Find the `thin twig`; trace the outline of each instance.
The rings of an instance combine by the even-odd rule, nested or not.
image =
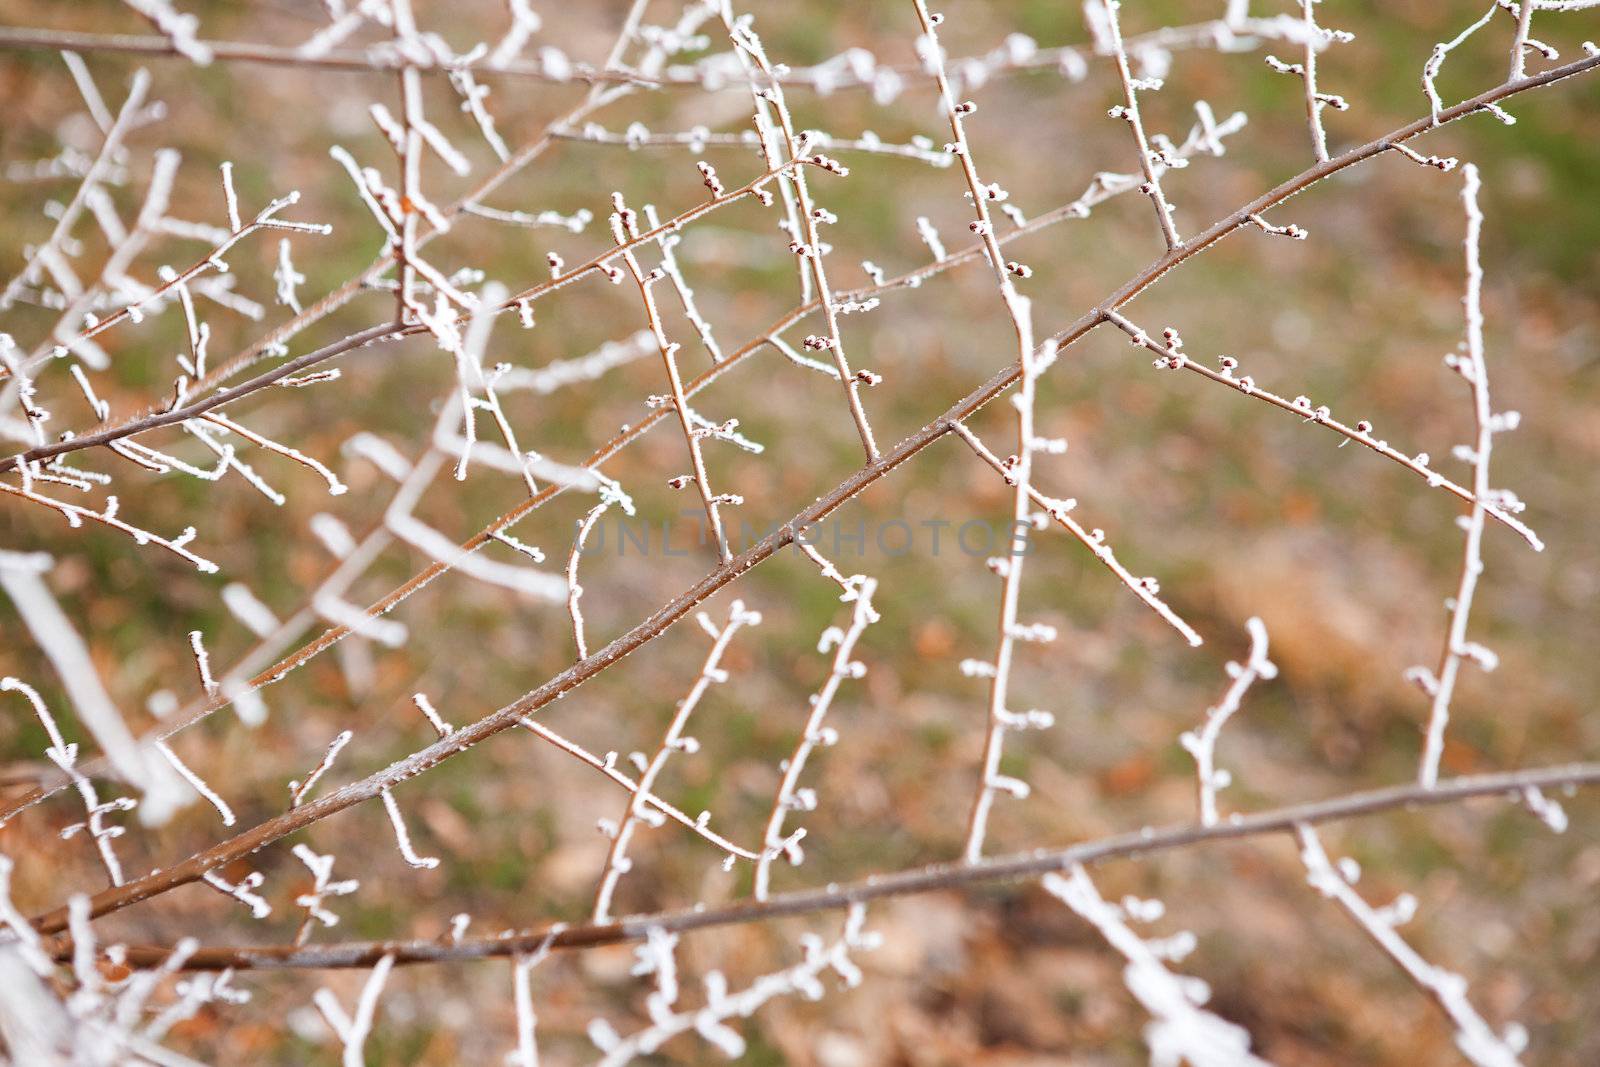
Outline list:
[[[336,812],[378,796],[384,788],[421,773],[505,729],[647,644],[718,590],[769,557],[865,489],[939,439],[1015,382],[1022,370],[1013,362],[866,468],[860,469],[801,511],[784,526],[707,575],[611,643],[506,706],[430,746],[288,814],[275,817],[191,857],[91,898],[95,916],[119,909],[199,879],[204,872],[249,853]],[[1434,127],[1432,120],[1425,117],[1291,178],[1217,222],[1180,248],[1171,250],[1113,292],[1107,299],[1046,342],[1060,348],[1079,340],[1106,319],[1104,309],[1121,307],[1180,263],[1190,259],[1247,223],[1250,215],[1262,213],[1327,176],[1375,156]],[[1443,112],[1446,122],[1477,111],[1489,103],[1600,67],[1599,53],[1509,85],[1498,86]],[[447,569],[442,566],[425,571],[395,594],[400,599]],[[47,933],[61,929],[66,916],[60,907],[41,918]]]
[[[1492,652],[1467,642],[1467,626],[1478,581],[1483,570],[1482,541],[1486,503],[1491,494],[1489,469],[1496,424],[1490,401],[1483,331],[1484,320],[1481,302],[1483,271],[1478,251],[1483,219],[1477,197],[1480,183],[1477,168],[1471,163],[1464,165],[1462,198],[1467,220],[1465,247],[1466,282],[1463,303],[1465,311],[1465,351],[1450,364],[1470,384],[1476,433],[1475,445],[1468,450],[1473,469],[1473,502],[1464,523],[1465,533],[1461,571],[1457,591],[1450,604],[1450,620],[1436,673],[1422,681],[1432,700],[1419,772],[1419,782],[1426,787],[1437,782],[1452,699],[1463,660],[1471,658],[1486,670],[1494,667],[1496,660]]]
[[[760,614],[746,609],[742,601],[735,601],[731,605],[727,621],[719,629],[702,613],[701,625],[713,634],[713,640],[703,665],[685,697],[679,701],[673,717],[655,753],[644,766],[633,794],[615,831],[597,891],[593,910],[594,922],[603,924],[609,920],[611,902],[620,879],[632,866],[627,849],[641,819],[658,819],[645,800],[674,750],[696,751],[699,743],[683,734],[688,721],[711,685],[726,682],[728,675],[719,664],[734,636],[746,625],[757,625],[761,620]]]
[[[1433,467],[1427,453],[1407,455],[1376,435],[1371,425],[1362,419],[1353,426],[1337,418],[1325,407],[1313,406],[1309,398],[1299,397],[1292,400],[1263,387],[1250,376],[1236,374],[1238,362],[1230,357],[1221,357],[1222,371],[1215,370],[1176,350],[1155,340],[1120,313],[1112,312],[1106,317],[1130,336],[1136,343],[1161,356],[1157,362],[1161,369],[1185,370],[1300,417],[1306,424],[1323,427],[1406,468],[1425,480],[1429,487],[1441,489],[1470,504],[1482,505],[1485,513],[1514,532],[1537,551],[1543,551],[1544,543],[1537,533],[1499,504],[1478,498],[1474,491],[1448,478]]]
[[[1172,216],[1172,209],[1166,199],[1155,165],[1155,159],[1145,132],[1138,104],[1138,91],[1141,86],[1131,75],[1127,51],[1122,40],[1118,16],[1119,0],[1101,0],[1105,15],[1114,57],[1124,93],[1125,103],[1119,111],[1114,111],[1115,117],[1123,118],[1129,123],[1138,149],[1140,165],[1145,181],[1142,191],[1151,198],[1169,252],[1182,246]]]

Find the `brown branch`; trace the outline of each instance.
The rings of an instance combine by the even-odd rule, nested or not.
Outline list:
[[[274,342],[281,342],[342,307],[395,261],[387,252],[364,272],[335,290],[248,349],[235,356],[191,388],[197,394],[220,383],[260,357]],[[833,294],[842,301],[859,303],[895,289],[914,287],[953,268],[982,258],[987,245],[979,240],[958,251],[875,285]],[[1097,181],[1075,201],[1044,213],[996,238],[1000,246],[1038,232],[1061,221],[1086,217],[1089,209],[1136,187],[1131,185],[1115,189]],[[469,210],[475,199],[484,196],[560,135],[551,133],[560,123],[575,119],[576,111],[555,122],[474,191],[441,212],[448,218]],[[685,387],[690,397],[736,363],[768,344],[771,339],[823,306],[816,299],[797,306],[767,329],[758,339],[725,358],[722,364]],[[365,346],[372,338],[344,348],[352,337],[319,350],[319,358],[301,357],[296,370]],[[660,415],[653,413],[619,438],[622,446],[632,441]],[[553,282],[512,298],[509,303],[535,297],[560,286]],[[639,243],[668,232],[675,223],[682,225],[682,216],[643,235]],[[252,380],[254,392],[280,379],[264,375]],[[17,457],[0,457],[0,473],[12,468]],[[91,447],[90,434],[71,439],[82,447]],[[599,263],[598,259],[568,272],[567,278]],[[418,248],[428,243],[437,233],[429,232],[419,237]],[[28,451],[19,457],[29,461],[48,457]],[[16,809],[0,810],[0,820],[10,816]],[[120,424],[131,427],[138,419]],[[154,427],[142,426],[129,434]]]
[[[790,310],[744,345],[685,385],[685,396],[691,399],[727,372],[768,345],[792,326],[821,309],[821,300],[811,300]],[[897,289],[911,287],[955,267],[980,260],[986,245],[975,241],[966,248],[869,287],[838,293],[837,297],[858,303]],[[247,691],[258,690],[292,672],[351,633],[349,626],[335,625],[313,641],[248,678]],[[458,546],[462,553],[475,551],[568,488],[555,483],[512,508]],[[669,414],[663,408],[649,411],[596,450],[580,466],[593,471],[640,438]],[[1082,217],[1078,205],[1102,202],[1119,192],[1102,189],[1086,194],[1070,204],[1044,214],[997,238],[1000,245],[1038,232],[1061,221]],[[437,561],[371,604],[363,613],[364,618],[377,618],[452,568],[450,563]],[[42,784],[0,806],[0,824],[70,784],[69,778],[52,770]],[[167,739],[229,705],[233,698],[225,694],[204,701],[161,733],[159,739]],[[99,777],[110,769],[105,759],[94,759],[76,769],[86,777]]]
[[[839,322],[840,315],[824,268],[826,246],[819,234],[819,212],[814,206],[803,170],[795,167],[786,174],[792,189],[794,203],[790,218],[791,251],[797,252],[817,291],[828,327],[827,348],[833,358],[839,380],[869,463],[877,460],[881,454],[858,392],[863,381],[850,370]],[[785,156],[799,156],[802,147],[783,90],[758,38],[749,25],[737,33],[730,8],[725,2],[719,12],[751,85],[757,129],[763,132],[762,140],[782,134]],[[824,169],[842,175],[849,172],[821,156],[813,157]],[[758,72],[774,84],[765,92],[757,90],[755,78]],[[770,162],[777,153],[768,145],[763,153]]]
[[[1120,112],[1129,124],[1139,152],[1140,167],[1145,179],[1143,189],[1154,205],[1163,236],[1169,251],[1183,245],[1172,218],[1173,210],[1165,196],[1155,165],[1155,160],[1147,138],[1138,104],[1138,86],[1130,71],[1129,57],[1121,36],[1118,14],[1119,0],[1102,0],[1102,4],[1116,65],[1126,102]]]
[[[618,71],[602,71],[577,63],[566,77],[551,76],[540,63],[517,59],[499,66],[485,62],[449,64],[406,53],[387,53],[358,49],[334,49],[318,55],[304,55],[298,47],[249,42],[201,40],[195,43],[210,51],[214,60],[292,67],[328,71],[391,74],[407,68],[432,74],[467,68],[477,73],[502,74],[559,83],[653,86],[662,84],[659,80]],[[45,29],[0,27],[0,50],[62,50],[127,54],[157,58],[182,58],[168,37],[91,33]]]
[[[669,340],[653,292],[654,283],[667,275],[659,267],[646,276],[632,251],[627,249],[622,256],[637,286],[645,312],[648,326],[657,344],[669,384],[671,405],[678,419],[692,467],[692,479],[705,511],[708,532],[716,547],[719,559],[725,563],[731,556],[720,512],[720,505],[724,499],[711,488],[701,442],[685,392],[676,354],[681,345]],[[635,214],[623,206],[621,195],[617,194],[618,213],[612,216],[619,247],[627,245],[629,237],[637,240],[639,236]]]
[[[1413,784],[1376,789],[1239,816],[1214,825],[1183,824],[1116,835],[1055,850],[1038,850],[969,862],[938,864],[831,886],[774,895],[766,900],[626,917],[611,923],[549,927],[461,940],[363,941],[304,946],[202,947],[184,960],[183,969],[366,968],[391,955],[397,963],[450,962],[525,954],[547,944],[552,948],[576,949],[640,940],[653,928],[675,933],[839,909],[867,901],[1034,877],[1108,859],[1137,857],[1183,848],[1294,830],[1298,826],[1334,822],[1407,808],[1434,807],[1485,796],[1517,796],[1530,787],[1543,789],[1600,784],[1600,763],[1581,763],[1540,769],[1456,777],[1429,788]],[[158,965],[173,952],[167,945],[128,945],[127,962],[138,967]],[[70,957],[71,944],[61,938],[52,948],[58,960]]]
[[[311,325],[327,317],[363,292],[397,261],[391,250],[385,250],[364,270],[250,346],[226,360],[190,388],[192,393],[199,394],[220,386]],[[628,87],[618,86],[590,97],[550,123],[463,197],[442,208],[440,213],[448,221],[465,212],[469,205],[489,195],[555,143],[554,131],[582,119],[627,94]],[[423,248],[440,233],[431,229],[418,236],[417,248]],[[155,408],[147,408],[145,414],[153,412]],[[0,470],[6,469],[0,460]]]
[[[871,286],[835,293],[840,300],[859,303],[898,289],[914,287],[953,268],[983,259],[987,244],[981,241]],[[693,398],[728,371],[776,340],[782,333],[823,307],[818,299],[793,307],[756,337],[684,386],[686,397]],[[1086,217],[1087,209],[1135,188],[1131,185],[1113,189],[1097,181],[1078,200],[1040,215],[996,238],[1000,247],[1064,221]],[[247,679],[246,691],[258,690],[290,673],[353,632],[342,624],[326,631],[312,642]],[[461,552],[473,552],[560,493],[567,487],[555,484],[503,514],[459,546]],[[592,471],[637,440],[668,414],[654,409],[618,433],[580,465]],[[436,562],[374,602],[362,613],[365,618],[377,618],[451,568],[450,563]],[[41,784],[0,806],[0,824],[71,783],[67,776],[48,770]],[[204,701],[158,735],[165,740],[228,706],[233,698],[225,695]],[[90,778],[103,775],[109,769],[105,759],[92,759],[76,769]]]
[[[268,333],[255,343],[231,357],[189,388],[192,396],[218,387],[311,325],[329,316],[366,290],[397,261],[393,251],[385,249],[366,269]],[[626,88],[618,88],[589,99],[551,122],[531,141],[526,144],[462,198],[443,208],[440,213],[448,221],[462,213],[477,200],[488,195],[545,151],[555,141],[554,130],[580,120],[626,93]],[[421,248],[439,234],[430,230],[418,236],[417,247]],[[14,459],[0,459],[0,471],[11,469]],[[148,406],[139,417],[156,413],[157,407]],[[0,29],[0,46],[7,30]],[[165,44],[164,37],[151,39]]]
[[[171,866],[95,895],[90,902],[91,916],[103,915],[199,879],[208,871],[242,857],[333,814],[372,798],[502,731],[575,688],[665,632],[674,622],[943,436],[1014,383],[1023,371],[1019,363],[1013,361],[938,417],[800,511],[787,524],[707,575],[601,650],[567,668],[521,698],[428,747],[302,807],[259,824]],[[1045,344],[1064,347],[1078,340],[1169,271],[1249,222],[1250,216],[1268,210],[1333,173],[1384,152],[1436,126],[1429,116],[1305,171],[1216,222],[1187,243],[1162,256]],[[1440,113],[1440,122],[1457,119],[1524,90],[1541,86],[1600,67],[1600,55],[1594,55],[1510,84],[1498,86]],[[61,906],[36,920],[42,932],[53,933],[65,928],[68,912]],[[548,489],[518,507],[530,510]],[[412,580],[401,599],[426,581]],[[436,564],[429,579],[447,569]]]
[[[1031,485],[1027,485],[1027,497],[1083,545],[1125,586],[1185,638],[1192,647],[1203,643],[1201,636],[1151,589],[1146,580],[1135,576],[1118,558],[1104,536],[1096,537],[1094,532],[1082,525],[1071,513],[1070,502],[1047,496]],[[1004,478],[1015,477],[1004,462],[967,427],[958,421],[953,428],[954,432],[966,442],[981,459]]]
[[[835,293],[843,301],[861,303],[898,289],[912,288],[953,268],[983,259],[987,243],[981,241],[871,286]],[[822,308],[818,299],[793,307],[750,341],[684,386],[686,397],[692,398],[728,371],[770,344],[777,348],[780,334]],[[1087,217],[1088,209],[1135,188],[1134,184],[1114,188],[1097,180],[1075,201],[1042,214],[996,238],[1000,247],[1064,221]],[[246,691],[256,691],[290,673],[353,631],[341,624],[325,632],[313,642],[248,678]],[[567,488],[560,485],[547,488],[534,499],[522,502],[458,546],[461,552],[474,551]],[[580,465],[584,469],[594,470],[649,431],[667,413],[661,409],[648,412],[612,438]],[[436,562],[365,609],[364,618],[378,617],[452,567],[449,563]],[[67,776],[48,770],[44,782],[0,807],[0,824],[71,783]],[[224,695],[191,708],[158,736],[164,741],[229,705],[233,698]],[[77,768],[86,777],[100,777],[109,769],[105,759],[93,759]]]
[[[0,460],[0,474],[14,469],[21,463],[32,463],[88,448],[106,444],[165,426],[181,423],[258,391],[298,372],[351,350],[411,332],[391,323],[368,328],[334,343],[296,358],[238,385],[202,398],[184,406],[151,413],[105,429],[66,438],[53,444],[41,446]]]
[[[390,321],[364,330],[292,360],[240,384],[178,408],[152,412],[116,425],[34,448],[0,460],[0,474],[16,468],[19,463],[31,463],[115,441],[162,427],[181,423],[274,384],[284,378],[352,350],[377,342],[426,333],[427,326]],[[783,170],[808,164],[809,160],[794,160],[758,177],[746,185],[685,211],[666,222],[592,258],[548,281],[522,291],[502,302],[495,311],[502,313],[570,285],[589,273],[603,271],[605,264],[632,249],[655,241],[715,209],[755,193],[756,189]],[[464,315],[457,322],[464,326],[471,317]],[[356,281],[342,288],[360,287]]]
[[[392,73],[408,64],[420,72],[443,74],[466,69],[477,75],[503,76],[614,88],[705,89],[704,79],[696,72],[679,75],[651,76],[627,69],[598,69],[582,63],[573,63],[571,72],[559,78],[547,72],[542,64],[519,59],[497,65],[488,61],[446,63],[415,56],[388,55],[355,48],[335,49],[313,56],[302,55],[297,47],[250,42],[200,40],[195,43],[210,51],[214,60],[347,73]],[[68,50],[81,53],[116,53],[158,58],[183,58],[168,37],[90,33],[36,28],[0,27],[0,50]],[[1210,47],[1243,38],[1287,38],[1288,18],[1253,18],[1233,27],[1221,19],[1159,29],[1127,40],[1129,50]],[[1067,65],[1107,53],[1076,45],[1041,49],[1027,57],[990,64],[993,73],[1063,70]],[[814,68],[799,68],[780,77],[781,84],[813,89],[824,81]],[[829,91],[871,88],[873,80],[843,73],[826,78]],[[927,76],[920,64],[876,65],[873,70],[908,80]],[[743,88],[741,83],[729,83],[728,89]]]
[[[1441,474],[1425,461],[1400,451],[1378,437],[1365,422],[1352,426],[1340,420],[1324,409],[1300,404],[1261,386],[1248,376],[1235,376],[1230,366],[1218,372],[1175,349],[1164,346],[1120,314],[1107,316],[1133,338],[1134,343],[1161,356],[1167,368],[1184,370],[1295,415],[1313,425],[1324,427],[1392,461],[1423,478],[1430,487],[1441,489],[1474,506],[1481,506],[1485,513],[1516,533],[1537,551],[1544,551],[1544,542],[1529,526],[1497,504]]]

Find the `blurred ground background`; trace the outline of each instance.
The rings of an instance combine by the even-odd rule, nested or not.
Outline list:
[[[1163,375],[1108,330],[1072,349],[1041,386],[1041,431],[1069,439],[1069,453],[1040,461],[1036,482],[1067,496],[1208,640],[1193,651],[1058,532],[1037,538],[1022,616],[1059,627],[1060,641],[1020,650],[1014,702],[1051,709],[1058,725],[1008,740],[1006,769],[1033,784],[1029,800],[998,802],[990,850],[1054,845],[1193,816],[1193,765],[1176,740],[1220,694],[1252,613],[1267,621],[1281,678],[1259,686],[1223,736],[1224,809],[1269,807],[1413,778],[1427,702],[1400,673],[1436,658],[1459,565],[1458,506],[1372,454],[1189,375]],[[1497,405],[1525,415],[1495,451],[1495,483],[1515,488],[1550,548],[1541,555],[1492,525],[1473,632],[1502,656],[1497,673],[1465,672],[1444,761],[1450,773],[1550,764],[1597,753],[1600,460],[1600,82],[1590,77],[1515,99],[1513,128],[1479,115],[1425,138],[1420,150],[1475,160],[1483,170],[1489,362]],[[1273,213],[1312,232],[1305,244],[1242,231],[1163,281],[1129,309],[1145,327],[1179,326],[1191,355],[1233,354],[1260,384],[1370,421],[1401,448],[1443,457],[1470,432],[1469,393],[1440,363],[1461,334],[1460,179],[1389,157],[1344,173]],[[1030,885],[876,905],[870,924],[888,935],[861,990],[771,1005],[746,1025],[751,1064],[1142,1064],[1141,1011],[1120,984],[1120,961],[1068,911]],[[991,655],[999,583],[977,557],[915,549],[841,556],[840,567],[877,576],[882,617],[859,645],[869,675],[844,687],[832,719],[843,741],[812,761],[807,864],[777,873],[778,888],[821,884],[958,856],[981,751],[987,687],[957,664]],[[1494,802],[1352,822],[1323,836],[1363,865],[1368,899],[1415,893],[1422,912],[1404,932],[1428,958],[1468,976],[1485,1017],[1529,1026],[1532,1063],[1600,1062],[1600,802],[1580,795],[1559,838],[1521,809]],[[214,662],[231,663],[251,642],[216,594],[241,579],[284,617],[334,565],[306,527],[323,510],[360,532],[378,524],[389,487],[363,462],[339,461],[352,493],[332,500],[306,471],[260,460],[290,499],[277,509],[244,486],[117,471],[126,511],[164,530],[193,521],[221,576],[9,504],[0,510],[4,546],[56,553],[52,583],[133,724],[156,689],[196,694],[186,633],[205,630]],[[1215,1010],[1249,1028],[1262,1055],[1286,1065],[1457,1063],[1449,1029],[1435,1009],[1305,880],[1290,840],[1265,839],[1101,868],[1101,891],[1165,899],[1161,931],[1194,930],[1200,946],[1181,968],[1211,983]],[[445,858],[437,871],[407,870],[375,805],[345,813],[300,836],[364,884],[327,937],[432,936],[465,910],[479,932],[587,916],[605,848],[594,821],[622,812],[621,792],[531,736],[515,732],[451,761],[401,793],[421,851]],[[407,697],[420,688],[457,724],[509,702],[572,660],[566,613],[452,575],[401,606],[413,639],[397,652],[364,645],[371,670],[329,654],[267,691],[271,721],[253,732],[225,713],[185,735],[178,750],[226,793],[244,823],[268,817],[339,729],[357,731],[331,780],[366,774],[427,740]],[[298,187],[296,218],[334,222],[334,237],[294,243],[310,299],[367,266],[381,240],[327,149],[334,142],[393,172],[365,105],[395,97],[390,76],[150,62],[170,118],[133,139],[135,175],[159,146],[183,151],[177,201],[190,218],[223,219],[216,164],[232,159],[247,206]],[[737,595],[767,616],[726,658],[733,677],[696,714],[700,754],[673,759],[660,791],[739,840],[755,840],[824,665],[816,635],[848,615],[805,560],[784,552],[710,603],[713,618]],[[969,266],[844,320],[847,350],[886,381],[864,395],[882,443],[898,441],[1010,359],[1010,333],[986,273]],[[689,152],[561,143],[488,200],[494,207],[596,213],[585,235],[466,222],[429,249],[436,264],[478,266],[515,289],[545,276],[547,250],[576,262],[604,245],[610,190],[674,213],[704,197]],[[750,501],[731,515],[762,528],[786,518],[859,465],[859,446],[833,386],[766,351],[720,380],[696,405],[769,445],[759,458],[708,445],[714,483]],[[1031,216],[1075,199],[1097,171],[1134,169],[1109,60],[1078,85],[1044,72],[985,84],[970,129],[981,170]],[[1196,97],[1251,119],[1223,159],[1203,158],[1166,181],[1181,231],[1192,233],[1310,163],[1298,80],[1268,72],[1260,55],[1183,50],[1145,122],[1182,138]],[[340,382],[245,403],[252,424],[325,459],[362,428],[416,453],[455,370],[421,339],[344,357]],[[1423,114],[1419,72],[1431,46],[1481,14],[1476,4],[1324,3],[1320,21],[1358,36],[1321,57],[1321,85],[1354,105],[1326,118],[1335,152]],[[968,236],[960,175],[912,161],[839,152],[852,175],[812,185],[841,222],[828,234],[835,285],[860,285],[862,258],[895,273],[926,261],[913,221],[926,214],[955,248]],[[390,981],[371,1062],[494,1063],[513,1043],[508,967],[495,963],[406,969]],[[1154,257],[1161,245],[1146,200],[1131,194],[1018,244],[1042,331],[1069,323]],[[740,205],[688,230],[678,253],[724,348],[735,348],[796,303],[794,277],[770,213]],[[596,751],[651,749],[705,652],[702,633],[682,625],[541,715]],[[309,1006],[310,976],[247,976],[253,1005],[185,1023],[175,1045],[218,1063],[336,1063],[337,1050]],[[643,986],[621,948],[556,958],[534,974],[543,1053],[552,1064],[592,1058],[583,1027],[601,1013],[625,1033],[643,1025]],[[252,858],[279,912],[256,927],[217,893],[193,886],[103,922],[108,938],[265,942],[289,937],[305,873],[283,844]],[[1006,520],[1010,491],[957,441],[944,441],[862,495],[839,522]],[[535,404],[525,393],[507,401],[525,446],[576,463],[662,389],[653,356]],[[757,4],[758,26],[774,59],[800,65],[861,44],[889,63],[913,59],[910,3]],[[633,286],[590,281],[539,305],[535,330],[497,329],[491,358],[537,368],[643,326]],[[82,107],[57,56],[0,52],[0,162],[51,156]],[[642,833],[618,906],[641,912],[748,893],[702,841],[667,829]],[[583,572],[592,647],[624,630],[705,571],[711,556],[596,558]],[[102,881],[87,849],[52,839],[78,812],[65,795],[0,829],[26,911]],[[1076,4],[949,0],[944,38],[953,55],[988,51],[1014,30],[1049,46],[1087,39]],[[931,85],[914,84],[888,108],[861,92],[790,95],[802,127],[945,140]],[[171,314],[110,336],[100,394],[127,411],[166,390],[182,325]],[[833,930],[833,919],[694,934],[680,950],[686,975],[722,967],[736,984],[791,961],[799,929]],[[687,92],[632,98],[596,117],[609,128],[744,130],[748,97]],[[189,3],[210,38],[296,43],[322,23],[316,3]],[[440,478],[419,513],[456,539],[516,501],[521,483],[478,467],[464,485]],[[682,467],[682,440],[660,429],[607,465],[658,523],[690,502],[658,487]],[[508,142],[522,143],[584,91],[500,78],[489,103]],[[588,61],[604,57],[623,3],[537,6],[547,40]],[[144,33],[120,4],[2,1],[3,24]],[[157,834],[131,832],[118,846],[137,872],[217,840],[215,814],[199,804]],[[9,186],[0,256],[8,275],[49,227],[39,208],[68,184]],[[1508,20],[1452,56],[1441,84],[1454,100],[1502,79]],[[419,23],[461,47],[499,32],[499,5],[415,3]],[[66,708],[61,689],[5,602],[0,664]],[[45,741],[21,706],[7,706],[0,731],[9,777],[24,782]],[[562,558],[586,501],[567,494],[516,529]],[[296,353],[384,319],[393,300],[369,294],[296,340]],[[275,241],[253,240],[230,256],[242,290],[271,306]],[[1219,4],[1127,2],[1126,33],[1217,16]],[[428,107],[483,173],[492,159],[433,80]],[[352,594],[365,604],[426,562],[394,547]],[[1535,33],[1574,57],[1600,20],[1541,14]],[[240,350],[263,327],[214,311],[213,356]],[[709,150],[730,188],[760,172],[745,150]],[[135,63],[96,55],[89,65],[114,101]],[[1009,405],[993,404],[974,424],[1005,454]],[[689,1038],[662,1049],[660,1063],[703,1063],[715,1053]],[[675,309],[668,324],[692,373],[706,360]],[[32,344],[50,320],[19,308],[3,327]],[[430,165],[428,186],[443,203],[468,186]],[[189,262],[194,246],[175,242],[149,262]],[[350,1003],[358,976],[322,976]],[[131,210],[143,180],[116,193]]]

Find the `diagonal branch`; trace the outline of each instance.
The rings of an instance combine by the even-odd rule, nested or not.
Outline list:
[[[333,814],[380,795],[385,789],[422,773],[513,725],[655,639],[706,599],[795,540],[801,534],[936,441],[1013,384],[1023,370],[1013,361],[919,430],[800,511],[788,523],[717,568],[608,645],[556,675],[522,697],[432,745],[294,811],[269,820],[172,865],[90,898],[92,915],[103,915],[200,879],[205,872],[246,855]],[[1062,348],[1076,342],[1106,320],[1106,312],[1121,307],[1172,269],[1249,223],[1250,215],[1260,214],[1336,172],[1373,157],[1434,127],[1430,118],[1423,118],[1289,179],[1215,223],[1180,248],[1173,248],[1045,343]],[[1600,52],[1511,84],[1500,85],[1441,113],[1442,122],[1483,110],[1501,99],[1600,67]],[[38,919],[42,932],[54,933],[66,927],[67,912],[61,906]]]

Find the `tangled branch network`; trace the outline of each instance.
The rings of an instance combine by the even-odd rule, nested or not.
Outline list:
[[[337,0],[215,9],[176,0],[107,1],[56,13],[73,26],[0,26],[9,107],[0,299],[0,714],[0,1049],[12,1064],[701,1062],[766,1049],[807,1064],[981,1062],[907,1023],[848,1034],[847,1003],[896,982],[939,983],[913,903],[952,900],[972,941],[998,886],[1076,930],[1154,1066],[1358,1061],[1385,980],[1409,982],[1408,1063],[1442,1051],[1483,1067],[1600,1056],[1595,990],[1568,991],[1566,1016],[1464,976],[1495,961],[1474,939],[1403,930],[1475,872],[1439,846],[1381,865],[1399,830],[1473,842],[1499,799],[1519,841],[1511,908],[1570,894],[1589,903],[1547,951],[1595,973],[1595,839],[1580,809],[1600,772],[1581,745],[1486,742],[1500,725],[1537,739],[1545,686],[1489,682],[1548,564],[1587,538],[1531,485],[1526,505],[1494,467],[1530,471],[1504,393],[1537,391],[1521,325],[1495,324],[1511,286],[1484,249],[1533,237],[1494,222],[1521,111],[1560,115],[1594,101],[1596,0],[1436,4],[1440,42],[1402,58],[1415,33],[1315,0],[1219,0],[1191,23],[1161,24],[1143,2],[1045,5],[1056,44],[1022,35],[1008,6],[644,0],[599,4]],[[1367,633],[1348,688],[1401,692],[1355,760],[1307,736],[1334,683],[1297,618],[1360,540],[1450,571],[1432,631]],[[1290,441],[1317,481],[1354,480],[1372,502],[1328,523],[1325,557],[1294,570],[1289,594],[1215,556],[1238,510],[1208,503],[1177,519],[1151,469],[1210,435],[1215,456],[1182,469],[1186,493],[1251,482],[1255,508],[1309,511],[1265,441]],[[1250,1007],[1263,992],[1204,952],[1267,894],[1298,924],[1308,971],[1354,955],[1367,1008]],[[1324,332],[1296,364],[1292,329],[1255,333],[1267,305],[1297,300],[1293,277],[1349,268],[1416,282],[1377,331],[1396,367],[1334,375],[1364,342]],[[1074,1015],[1063,989],[1037,1047],[1074,1060],[1133,1046]],[[1543,224],[1592,233],[1600,191],[1592,170]],[[1420,413],[1385,431],[1346,410],[1368,402],[1416,389]],[[1415,252],[1375,268],[1361,243],[1399,214]],[[1142,877],[1209,934],[1154,933],[1169,904],[1118,888]],[[1385,593],[1371,570],[1344,569],[1340,603]],[[1205,426],[1228,404],[1251,422],[1243,446]],[[1550,858],[1587,832],[1587,876]],[[1298,321],[1312,321],[1330,297],[1308,282]],[[1202,333],[1255,358],[1195,355]],[[1141,351],[1140,370],[1106,369],[1126,343]],[[1483,598],[1502,563],[1516,598]],[[1374,890],[1344,851],[1378,859]],[[1510,952],[1537,983],[1561,972]],[[1292,1043],[1326,1030],[1325,1061]],[[1443,336],[1443,370],[1414,355]]]

